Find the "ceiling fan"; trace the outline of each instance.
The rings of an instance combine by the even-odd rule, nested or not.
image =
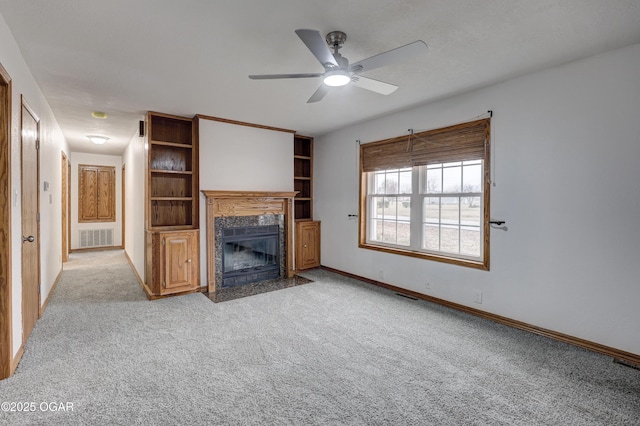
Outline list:
[[[392,84],[361,76],[360,73],[401,61],[407,60],[426,51],[428,47],[424,41],[420,40],[411,43],[373,56],[350,65],[348,59],[339,54],[339,49],[343,46],[347,38],[346,33],[339,31],[331,31],[324,39],[318,30],[300,29],[294,31],[302,41],[324,67],[324,73],[277,74],[261,75],[249,75],[249,78],[257,80],[265,79],[310,78],[323,77],[323,83],[309,99],[307,103],[319,102],[327,94],[331,87],[342,86],[350,83],[361,88],[385,95],[393,93],[398,87]],[[333,47],[333,53],[329,49]]]

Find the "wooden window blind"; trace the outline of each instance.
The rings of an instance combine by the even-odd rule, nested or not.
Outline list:
[[[485,159],[485,147],[490,135],[490,119],[488,118],[451,126],[393,138],[361,145],[360,151],[361,171],[367,172],[417,166],[429,164],[481,159]]]
[[[78,222],[115,222],[115,167],[105,166],[79,165],[79,200],[78,204],[79,208],[78,217]]]

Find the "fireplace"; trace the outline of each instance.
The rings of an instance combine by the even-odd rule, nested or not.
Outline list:
[[[267,226],[254,226],[234,228],[226,228],[222,230],[222,289],[276,278],[280,276],[279,250],[279,225],[269,225]]]
[[[295,269],[293,243],[293,199],[297,192],[243,191],[227,191],[203,190],[207,205],[206,222],[207,271],[208,294],[213,294],[220,291],[248,289],[282,279],[293,278]],[[256,242],[258,236],[262,238],[268,236],[268,242],[260,243]],[[267,272],[272,275],[267,278],[254,276]],[[277,239],[272,239],[274,233]]]

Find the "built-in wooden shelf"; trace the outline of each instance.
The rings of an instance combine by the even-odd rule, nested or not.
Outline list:
[[[153,141],[149,142],[153,145],[162,146],[173,147],[178,148],[191,149],[193,144],[189,143],[169,142],[161,141]]]
[[[153,201],[190,201],[194,198],[192,197],[151,197],[152,202]]]
[[[199,221],[198,142],[197,119],[154,112],[149,112],[147,116],[148,142],[146,176],[146,203],[145,226],[146,230],[145,243],[145,291],[149,299],[199,290]]]
[[[154,169],[149,171],[153,174],[168,174],[187,175],[192,175],[194,171],[190,171],[170,170]]]
[[[313,193],[312,195],[313,183],[313,138],[306,136],[294,135],[294,190],[298,193],[294,200],[294,216],[296,220],[312,220]]]

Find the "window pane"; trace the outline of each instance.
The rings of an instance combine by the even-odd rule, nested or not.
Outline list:
[[[400,183],[399,185],[400,193],[405,194],[412,194],[412,169],[405,169],[400,172]]]
[[[462,172],[462,167],[452,167],[448,168],[443,168],[443,192],[449,192],[454,193],[461,192]]]
[[[384,221],[383,224],[383,230],[382,241],[388,243],[395,244],[396,242],[396,223],[393,221]]]
[[[439,251],[440,247],[439,242],[440,238],[439,225],[432,225],[426,224],[423,226],[424,232],[423,248],[429,250]]]
[[[460,217],[462,225],[476,226],[480,226],[481,216],[480,197],[462,197],[461,201],[460,210]]]
[[[397,202],[397,214],[399,220],[406,220],[406,221],[410,220],[411,212],[411,208],[410,204],[411,198],[409,197],[398,197]]]
[[[377,218],[382,217],[383,213],[384,199],[383,197],[372,197],[372,209],[373,213],[372,217]]]
[[[381,194],[384,193],[385,187],[385,173],[376,172],[374,176],[374,184],[373,193],[377,194]]]
[[[463,166],[463,192],[475,192],[477,193],[482,192],[482,167],[478,164],[479,165]]]
[[[399,189],[398,182],[398,174],[397,170],[392,172],[388,172],[386,175],[386,194],[397,194]]]
[[[441,228],[441,245],[440,250],[444,252],[453,253],[459,253],[459,229],[457,226],[443,225]]]
[[[480,234],[482,213],[480,197],[463,197],[460,208],[461,212],[460,246],[460,253],[471,256],[479,257],[481,253],[481,232]]]
[[[395,197],[384,197],[383,209],[383,213],[384,217],[388,219],[388,218],[395,219],[396,213],[396,201]]]
[[[480,237],[480,227],[462,227],[460,231],[460,253],[471,256],[480,256],[480,246],[481,242]]]
[[[410,245],[410,225],[409,221],[398,221],[397,226],[397,245],[408,246]]]
[[[440,219],[440,198],[432,197],[425,197],[423,204],[423,221],[431,223],[439,223]]]
[[[424,191],[429,194],[438,193],[442,193],[442,170],[439,166],[438,168],[427,168],[426,177],[426,185]]]
[[[441,223],[449,225],[458,225],[460,218],[460,197],[443,197],[441,200]]]
[[[376,220],[372,220],[371,223],[370,237],[372,241],[382,241],[383,222],[380,218]]]

